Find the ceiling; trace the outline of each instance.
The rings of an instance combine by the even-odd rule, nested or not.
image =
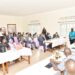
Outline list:
[[[0,0],[0,14],[8,15],[19,16],[31,15],[32,14],[44,12],[49,11],[57,10],[58,9],[67,8],[75,6],[75,0]]]

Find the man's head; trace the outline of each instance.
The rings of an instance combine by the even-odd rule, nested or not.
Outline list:
[[[70,55],[71,55],[71,51],[70,48],[65,48],[64,51],[64,53],[66,57]]]
[[[66,61],[65,66],[67,73],[71,75],[75,75],[75,60],[70,59]]]
[[[71,28],[71,32],[75,31],[73,30],[75,29]]]

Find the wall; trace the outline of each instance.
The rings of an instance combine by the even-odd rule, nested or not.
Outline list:
[[[44,26],[47,30],[49,32],[52,34],[56,32],[59,32],[60,34],[60,27],[58,22],[60,17],[71,16],[75,16],[75,7],[70,7],[72,8],[67,8],[59,10],[52,11],[50,12],[40,13],[32,15],[26,16],[24,17],[25,23],[24,21],[25,25],[25,30],[28,31],[28,25],[31,21],[38,20],[40,21],[41,25],[40,27],[42,28],[38,31],[42,32],[41,31]]]
[[[14,16],[0,15],[0,27],[6,27],[7,29],[7,24],[16,24],[17,25],[16,29],[17,27],[17,33],[18,31],[21,32],[19,31],[24,32],[28,32],[29,31],[28,28],[28,24],[32,21],[38,20],[40,23],[40,27],[39,34],[41,32],[43,27],[45,27],[49,33],[50,32],[52,34],[56,32],[59,32],[60,34],[60,27],[58,22],[60,17],[71,16],[75,16],[75,7],[71,7],[73,8],[67,8],[59,10],[52,11],[50,12],[51,11],[48,12],[40,13],[32,15],[22,16]]]
[[[16,24],[16,26],[17,32],[21,32],[19,31],[23,32],[25,30],[23,29],[24,27],[23,23],[24,25],[23,21],[23,17],[13,16],[1,15],[0,16],[0,27],[6,27],[7,29],[7,24]]]

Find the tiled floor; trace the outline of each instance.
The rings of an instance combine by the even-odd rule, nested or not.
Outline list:
[[[5,75],[16,75],[14,74],[20,71],[20,70],[24,70],[23,69],[28,67],[46,58],[50,56],[52,52],[46,51],[48,52],[43,53],[45,52],[38,50],[33,50],[32,52],[33,54],[31,58],[31,64],[28,64],[28,62],[24,60],[20,62],[16,63],[11,63],[13,64],[9,65],[9,73]],[[0,70],[0,75],[3,75],[3,73],[1,69]]]

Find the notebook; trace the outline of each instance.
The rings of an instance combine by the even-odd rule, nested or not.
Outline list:
[[[72,47],[72,49],[75,49],[75,47]]]
[[[44,67],[49,68],[53,67],[52,66],[52,65],[53,64],[49,63]]]

